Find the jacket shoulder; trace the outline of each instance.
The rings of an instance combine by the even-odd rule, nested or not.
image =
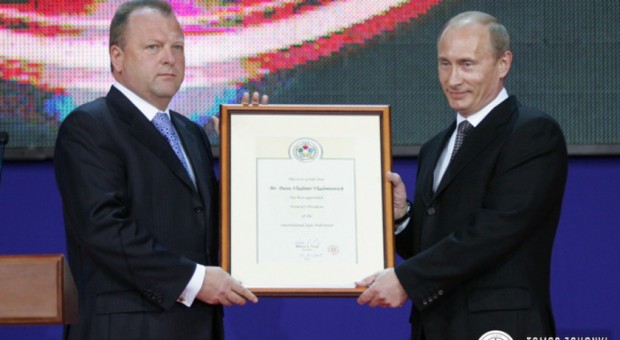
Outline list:
[[[71,120],[77,119],[81,116],[87,115],[96,118],[108,113],[109,111],[104,97],[100,97],[90,102],[85,103],[81,105],[76,108],[65,118],[65,122]]]
[[[541,110],[535,108],[519,105],[517,111],[518,112],[517,117],[516,124],[517,126],[533,122],[534,121],[538,121],[542,122],[544,121],[556,126],[559,127],[559,123],[552,116]]]

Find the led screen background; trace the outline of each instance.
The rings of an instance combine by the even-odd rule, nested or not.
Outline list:
[[[593,153],[618,152],[620,143],[620,72],[617,65],[620,52],[620,2],[613,0],[584,1],[578,0],[550,1],[384,0],[192,0],[170,1],[186,31],[186,81],[170,107],[208,127],[210,116],[218,114],[220,103],[236,103],[244,91],[259,90],[270,95],[272,104],[391,104],[394,151],[398,154],[415,154],[419,145],[448,124],[454,115],[447,106],[437,80],[436,67],[436,39],[443,23],[453,15],[466,10],[482,10],[497,16],[507,27],[513,39],[514,62],[507,84],[508,91],[526,105],[543,109],[559,121],[573,150],[586,150]],[[105,95],[112,81],[107,50],[109,21],[121,1],[71,0],[0,0],[0,131],[10,132],[7,158],[34,158],[51,157],[57,129],[61,121],[78,105]],[[217,146],[217,136],[207,127],[213,142]]]

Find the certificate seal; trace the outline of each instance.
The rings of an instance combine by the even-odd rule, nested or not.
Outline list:
[[[327,250],[329,254],[336,256],[339,252],[339,247],[336,245],[330,245]]]
[[[322,158],[322,148],[321,144],[314,140],[309,138],[302,138],[295,141],[290,145],[289,152],[290,158],[294,159],[300,162],[307,163]]]

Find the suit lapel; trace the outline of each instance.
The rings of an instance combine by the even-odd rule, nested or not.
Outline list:
[[[146,146],[146,148],[158,157],[166,166],[170,168],[175,175],[189,187],[193,189],[195,188],[182,164],[166,140],[149,120],[119,91],[116,88],[112,87],[106,98],[109,107],[121,121],[125,122],[128,126],[129,133],[139,142]]]
[[[178,132],[187,155],[190,161],[195,177],[195,188],[204,200],[212,199],[214,192],[213,182],[208,178],[212,174],[213,164],[212,158],[209,156],[210,146],[207,141],[201,139],[207,139],[206,134],[191,133],[192,127],[186,125],[193,123],[183,119],[179,119],[175,117],[172,121]],[[173,117],[177,113],[171,112]]]
[[[434,176],[435,169],[445,145],[447,144],[452,133],[455,127],[455,122],[437,136],[428,146],[428,152],[430,159],[425,161],[426,166],[422,170],[421,175],[423,180],[419,183],[424,183],[423,193],[423,197],[426,204],[430,204],[433,198],[434,194],[433,190]]]
[[[518,104],[515,97],[511,96],[492,110],[489,114],[471,133],[467,138],[452,161],[450,163],[444,174],[438,187],[433,196],[433,200],[449,185],[459,172],[463,170],[467,164],[473,161],[478,154],[484,151],[486,147],[494,141],[504,130],[504,128]],[[454,123],[451,128],[454,129]]]
[[[196,182],[195,188],[197,188],[199,184],[200,173],[201,169],[204,169],[204,160],[200,151],[201,145],[201,141],[198,140],[195,134],[190,133],[191,130],[186,121],[182,120],[177,117],[178,113],[171,111],[172,122],[178,134],[186,154],[190,162]],[[188,181],[194,187],[189,176],[185,176]],[[186,173],[185,169],[183,173]]]

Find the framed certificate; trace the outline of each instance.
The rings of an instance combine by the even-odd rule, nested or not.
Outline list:
[[[371,106],[221,105],[221,143],[220,154],[221,174],[221,221],[222,267],[257,295],[297,295],[338,296],[357,295],[365,289],[354,283],[375,272],[394,265],[394,254],[392,187],[385,174],[391,169],[390,106]]]

